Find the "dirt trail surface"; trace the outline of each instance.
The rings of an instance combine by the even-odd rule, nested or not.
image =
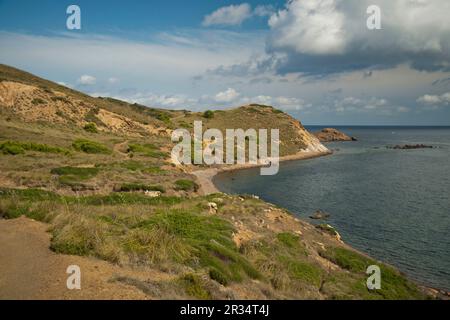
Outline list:
[[[49,249],[50,241],[50,236],[47,232],[48,225],[22,217],[14,220],[0,220],[0,300],[11,299],[94,299],[98,300],[107,299],[150,299],[143,292],[134,287],[110,280],[117,276],[132,276],[136,278],[157,280],[165,276],[155,271],[138,272],[112,265],[108,263],[91,258],[56,254]],[[66,271],[69,265],[78,265],[81,270],[81,290],[67,290],[66,281],[69,276]]]

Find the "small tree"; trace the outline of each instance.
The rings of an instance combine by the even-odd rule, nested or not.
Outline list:
[[[84,126],[84,130],[91,133],[98,133],[98,131],[96,125],[97,124],[90,122],[92,123],[89,123]]]
[[[210,119],[214,117],[214,112],[210,110],[208,110],[203,113],[203,117],[207,119]]]

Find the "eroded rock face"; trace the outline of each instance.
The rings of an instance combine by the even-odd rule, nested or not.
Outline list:
[[[357,139],[353,137],[351,137],[333,128],[326,128],[321,131],[313,134],[322,142],[347,141],[357,141]]]

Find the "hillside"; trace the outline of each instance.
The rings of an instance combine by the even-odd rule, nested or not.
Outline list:
[[[214,111],[212,116],[201,113],[155,109],[107,98],[94,98],[11,67],[0,65],[0,231],[4,229],[0,257],[8,257],[8,261],[0,261],[1,271],[12,278],[5,282],[10,286],[20,286],[13,279],[29,279],[27,263],[33,261],[32,252],[36,251],[55,262],[47,265],[61,266],[73,260],[89,270],[88,286],[81,294],[64,290],[65,269],[50,269],[60,281],[56,284],[51,282],[45,270],[36,270],[33,280],[50,290],[39,291],[39,298],[118,298],[277,299],[421,299],[426,297],[419,288],[396,270],[361,254],[344,244],[335,230],[329,225],[314,226],[298,219],[285,210],[249,195],[200,194],[199,182],[192,172],[198,168],[174,167],[169,158],[171,148],[170,133],[178,127],[192,128],[193,121],[202,119],[205,128],[280,128],[281,155],[327,151],[298,121],[272,107],[253,105],[222,111]],[[383,287],[378,291],[367,291],[365,269],[372,263],[382,267]],[[27,295],[26,287],[15,287],[11,290],[0,290],[0,299],[14,291],[21,298]],[[127,296],[117,297],[117,288],[126,288]],[[37,248],[29,250],[30,242]]]

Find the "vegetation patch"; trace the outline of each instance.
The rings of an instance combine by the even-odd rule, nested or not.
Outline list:
[[[277,237],[278,241],[291,248],[297,247],[299,244],[299,236],[291,233],[286,233],[288,232],[284,233],[281,233],[277,234]]]
[[[407,278],[394,268],[381,263],[379,263],[356,252],[342,248],[333,247],[318,253],[323,257],[336,264],[346,270],[360,274],[363,277],[353,285],[354,292],[362,292],[365,296],[365,298],[386,299],[391,299],[395,300],[402,299],[424,299],[425,295],[418,289],[416,285],[407,279]],[[376,265],[380,267],[381,275],[381,289],[377,290],[369,291],[366,286],[366,275],[365,273],[369,265]]]
[[[57,102],[70,103],[70,102],[67,98],[60,96],[55,96],[51,97],[52,101]]]
[[[312,263],[308,263],[292,259],[285,257],[279,257],[280,261],[285,267],[288,271],[291,277],[297,280],[319,287],[321,282],[322,276],[322,271],[320,267]]]
[[[152,175],[165,175],[169,173],[168,171],[164,170],[159,167],[148,167],[146,168],[142,170],[140,170],[144,173]]]
[[[25,151],[32,151],[46,153],[52,153],[68,155],[71,152],[68,150],[63,148],[51,146],[45,144],[41,144],[30,142],[9,141],[5,141],[0,143],[0,150],[3,154],[8,155],[16,155],[25,153]]]
[[[63,167],[55,168],[51,170],[51,173],[54,174],[61,176],[67,175],[76,177],[83,180],[89,179],[93,177],[98,174],[100,170],[99,168],[92,167],[74,167],[66,166],[68,167]]]
[[[30,102],[34,105],[41,105],[46,103],[46,101],[40,98],[35,98]]]
[[[123,192],[143,191],[159,191],[162,193],[166,192],[165,191],[164,187],[160,185],[149,185],[134,183],[127,183],[129,184],[124,184],[120,187],[120,191]]]
[[[200,277],[196,275],[192,274],[186,274],[178,279],[178,283],[183,287],[187,295],[188,295],[197,299],[203,300],[207,300],[211,299],[211,293],[206,289],[205,288]]]
[[[129,153],[133,153],[140,154],[150,157],[155,158],[163,158],[167,157],[167,154],[159,150],[155,145],[151,144],[130,144],[128,150]]]
[[[178,191],[192,191],[197,192],[199,188],[199,185],[193,181],[192,180],[184,179],[180,179],[175,182],[175,187],[174,189]]]
[[[111,152],[112,151],[105,146],[97,142],[92,141],[83,139],[79,139],[75,141],[72,145],[75,150],[90,154],[110,154]]]
[[[105,126],[105,125],[97,116],[99,112],[100,109],[97,107],[93,107],[86,113],[84,118],[87,122],[96,124],[98,126]]]
[[[91,123],[86,124],[83,129],[88,132],[91,133],[98,133],[98,130],[96,124],[92,122],[89,122]]]
[[[208,110],[203,113],[203,117],[207,119],[212,119],[214,116],[214,112],[210,110]]]
[[[354,272],[365,273],[367,267],[371,265],[376,264],[374,260],[365,257],[360,254],[353,251],[342,248],[336,248],[330,248],[324,251],[320,251],[319,254],[323,257],[331,261],[339,266],[344,269]]]

